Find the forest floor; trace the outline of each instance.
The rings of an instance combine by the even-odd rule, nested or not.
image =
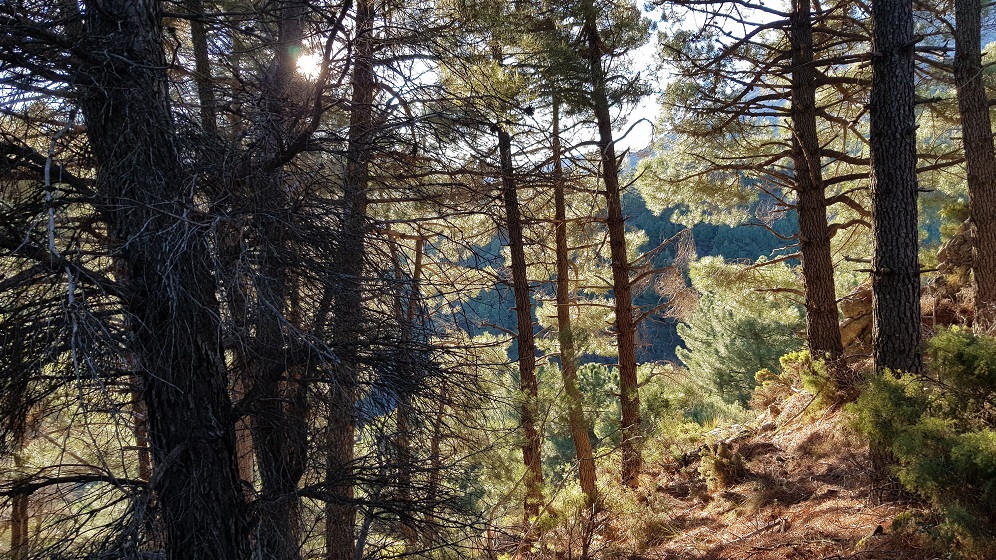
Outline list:
[[[849,427],[843,411],[815,410],[810,394],[802,391],[773,406],[750,425],[718,429],[710,433],[712,440],[680,458],[656,463],[640,494],[644,518],[655,519],[642,533],[646,550],[630,559],[735,559],[739,560],[794,559],[913,559],[934,557],[918,546],[915,531],[893,531],[893,519],[915,506],[905,499],[872,500],[873,478],[867,445]]]

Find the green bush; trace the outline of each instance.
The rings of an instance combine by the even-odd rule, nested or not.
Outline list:
[[[733,452],[725,442],[720,442],[711,446],[707,445],[701,452],[698,471],[707,484],[708,490],[712,492],[726,488],[746,478],[747,472],[743,457],[738,452]]]
[[[709,381],[725,402],[747,405],[755,385],[755,374],[758,370],[777,367],[779,356],[797,349],[804,343],[796,334],[801,324],[793,317],[786,322],[784,309],[772,306],[762,314],[757,310],[736,305],[707,293],[699,302],[699,306],[686,323],[677,327],[685,347],[675,350],[678,356],[693,374]]]
[[[980,549],[988,550],[996,545],[991,528],[996,520],[996,371],[996,339],[976,335],[965,329],[954,328],[941,332],[927,344],[928,373],[919,376],[907,375],[897,378],[891,375],[874,376],[860,398],[852,407],[858,428],[876,445],[891,452],[895,460],[893,472],[905,488],[927,500],[943,515],[942,533],[957,536],[958,548],[978,554]]]

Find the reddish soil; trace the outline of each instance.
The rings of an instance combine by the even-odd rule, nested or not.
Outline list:
[[[744,469],[725,484],[716,484],[710,491],[699,469],[702,460],[697,453],[686,454],[685,461],[666,461],[657,465],[658,472],[645,488],[646,515],[658,518],[656,531],[647,531],[648,548],[639,554],[629,554],[622,557],[677,560],[704,559],[756,560],[777,559],[924,559],[926,552],[917,548],[911,539],[892,532],[892,519],[912,506],[902,501],[873,502],[870,465],[867,447],[848,427],[843,413],[811,410],[809,394],[801,391],[758,419],[753,426],[714,431],[713,439],[725,442],[730,455],[740,455]]]

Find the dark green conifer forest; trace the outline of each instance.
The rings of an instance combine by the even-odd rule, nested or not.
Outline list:
[[[0,0],[0,559],[205,559],[209,560],[542,559],[994,558],[996,553],[996,163],[991,117],[996,98],[996,11],[979,0],[775,0],[561,0]]]

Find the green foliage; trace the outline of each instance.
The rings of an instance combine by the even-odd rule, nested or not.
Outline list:
[[[969,217],[970,211],[968,198],[964,197],[960,197],[953,201],[947,200],[945,205],[940,208],[937,213],[941,221],[939,228],[940,235],[942,239],[948,239],[960,231],[964,223]]]
[[[724,441],[704,448],[700,455],[700,463],[698,469],[700,474],[706,482],[708,488],[711,492],[726,488],[744,479],[747,473],[743,458],[739,453],[731,451],[728,445]]]
[[[801,347],[803,341],[795,334],[803,328],[802,315],[798,308],[752,290],[758,285],[745,285],[757,280],[738,275],[736,267],[725,265],[721,259],[704,259],[692,267],[692,281],[697,290],[708,292],[700,299],[698,307],[685,324],[679,325],[678,331],[685,345],[676,352],[693,375],[709,380],[725,402],[747,404],[756,384],[755,373],[765,368],[774,369],[779,365],[779,357]],[[770,272],[775,276],[784,276],[788,271],[773,265]],[[770,280],[788,282],[790,278],[775,278]]]
[[[887,375],[873,377],[861,398],[851,407],[857,427],[874,443],[890,451],[895,458],[894,473],[905,488],[927,500],[943,514],[943,531],[959,549],[974,554],[981,550],[996,551],[996,541],[990,528],[996,519],[996,405],[996,338],[976,335],[965,329],[953,328],[941,332],[929,342],[927,352],[930,361],[929,373],[923,376],[905,375],[899,378]]]
[[[646,486],[636,490],[621,487],[605,495],[605,507],[610,518],[615,520],[613,529],[617,531],[606,553],[596,557],[605,558],[624,558],[641,557],[634,554],[682,534],[682,529],[676,525],[676,513],[673,508],[673,504],[665,493],[651,491]]]
[[[842,390],[828,371],[826,363],[822,360],[814,360],[809,351],[804,349],[787,354],[779,358],[783,373],[781,375],[782,382],[790,386],[797,383],[814,396],[816,402],[825,407],[834,407],[854,399],[856,395],[846,390]]]
[[[698,439],[703,433],[719,424],[740,422],[746,418],[747,413],[739,403],[729,403],[720,398],[711,384],[682,368],[668,367],[662,371],[656,372],[652,378],[641,387],[641,414],[647,428],[665,445],[689,443]],[[640,368],[641,372],[649,370],[653,366],[645,365]]]

